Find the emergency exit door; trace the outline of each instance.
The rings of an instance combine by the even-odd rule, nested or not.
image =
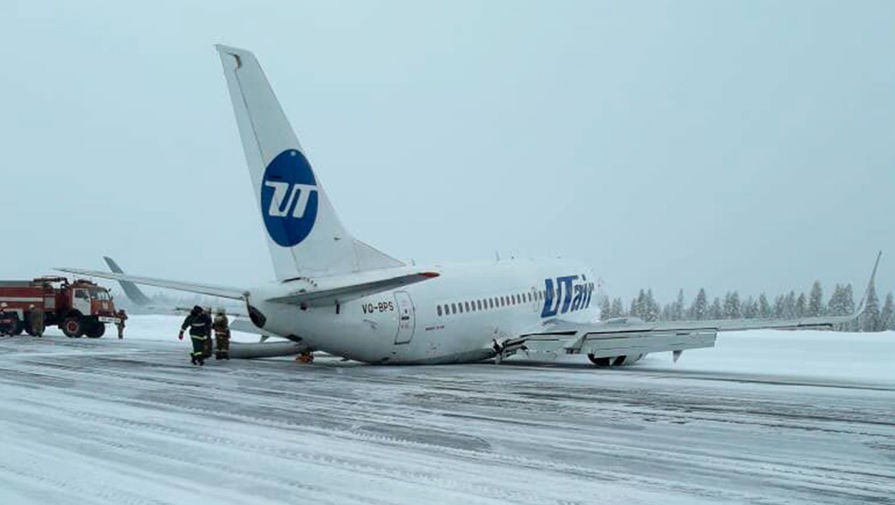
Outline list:
[[[395,344],[404,344],[411,341],[415,327],[415,312],[413,304],[408,293],[404,291],[396,291],[395,294],[396,305],[398,313],[398,323],[397,332],[395,338]]]

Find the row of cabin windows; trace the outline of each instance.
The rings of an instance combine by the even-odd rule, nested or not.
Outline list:
[[[437,306],[437,312],[438,316],[448,315],[497,309],[520,304],[543,300],[545,296],[545,291],[531,291],[533,292],[500,296],[488,298],[458,302],[447,303]]]

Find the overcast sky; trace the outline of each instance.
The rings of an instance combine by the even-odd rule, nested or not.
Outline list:
[[[629,298],[640,287],[653,287],[667,301],[682,287],[689,299],[703,285],[712,296],[736,287],[744,294],[809,288],[811,281],[864,283],[876,250],[886,251],[877,282],[883,292],[895,286],[895,2],[494,2],[143,2],[46,2],[30,0],[0,2],[0,42],[4,48],[0,85],[0,223],[0,279],[37,277],[57,266],[104,268],[101,255],[113,255],[130,273],[247,287],[274,276],[214,42],[244,47],[255,51],[343,223],[358,237],[397,257],[424,262],[491,260],[497,250],[504,257],[561,256],[585,260],[598,272],[608,293]]]

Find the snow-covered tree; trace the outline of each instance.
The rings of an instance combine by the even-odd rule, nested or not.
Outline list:
[[[866,332],[872,332],[881,331],[879,302],[874,283],[871,282],[866,297],[864,310],[859,319],[860,330]]]
[[[804,293],[800,293],[795,303],[794,312],[794,317],[799,318],[804,317],[807,312],[807,301],[806,297]]]
[[[880,316],[880,323],[883,330],[895,330],[895,301],[893,301],[893,296],[892,292],[889,292],[886,297]]]
[[[694,320],[703,320],[707,318],[708,314],[708,310],[707,297],[704,289],[701,287],[691,306],[689,317]]]
[[[684,307],[684,294],[682,289],[679,289],[676,301],[673,304],[670,316],[671,316],[671,320],[682,320],[684,316],[683,317]]]
[[[612,301],[610,313],[612,318],[623,317],[625,314],[624,309],[624,305],[621,298],[616,298]]]
[[[785,297],[783,301],[783,313],[782,317],[785,319],[796,319],[796,296],[794,290],[791,290]]]
[[[750,296],[743,304],[743,308],[742,310],[744,318],[749,319],[753,319],[758,317],[758,304],[755,299]]]
[[[735,291],[726,293],[723,305],[723,318],[728,319],[740,319],[742,315],[739,296],[738,292]]]
[[[609,319],[611,317],[611,303],[608,297],[604,295],[600,297],[599,303],[600,313],[600,318],[603,320]]]
[[[723,310],[720,299],[717,297],[715,297],[708,311],[708,319],[714,320],[723,318]]]
[[[765,293],[761,293],[758,300],[758,317],[764,319],[768,319],[772,317],[773,313],[769,302],[767,297]]]
[[[656,301],[653,294],[652,289],[648,289],[647,292],[645,301],[644,320],[647,321],[654,321],[658,320],[660,313],[660,306]]]
[[[783,319],[785,316],[785,295],[778,295],[775,299],[773,309],[773,318],[778,319]]]
[[[806,316],[811,317],[817,317],[823,315],[823,292],[819,281],[815,281],[810,292]]]

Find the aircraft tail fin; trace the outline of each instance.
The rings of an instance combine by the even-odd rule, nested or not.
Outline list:
[[[128,298],[134,303],[140,306],[148,306],[152,301],[132,282],[124,280],[119,280],[120,285]],[[122,274],[124,273],[118,264],[111,258],[107,256],[103,257],[111,272]]]
[[[323,187],[317,178],[259,63],[250,51],[217,44],[227,82],[230,96],[255,193],[264,224],[277,279],[282,281],[299,277],[332,275],[399,266],[403,263],[355,240],[342,225]]]

